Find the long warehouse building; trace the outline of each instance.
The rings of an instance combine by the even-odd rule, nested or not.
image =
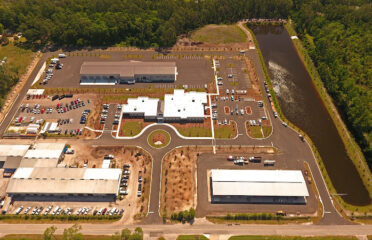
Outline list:
[[[278,204],[306,204],[306,199],[309,195],[309,193],[302,172],[298,170],[227,170],[215,169],[211,171],[211,199],[212,203],[245,203]]]
[[[80,85],[104,85],[127,84],[133,84],[137,82],[143,82],[147,83],[158,82],[175,82],[178,74],[176,64],[175,62],[152,62],[130,61],[123,61],[119,62],[84,62],[81,67],[80,72]]]
[[[81,201],[114,201],[118,194],[121,175],[121,169],[109,169],[87,168],[67,168],[45,167],[37,167],[33,168],[18,168],[10,180],[6,191],[8,195],[18,200],[41,200],[62,199],[65,201],[72,201],[76,200]]]

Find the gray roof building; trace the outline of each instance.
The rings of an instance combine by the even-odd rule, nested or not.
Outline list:
[[[81,75],[118,75],[122,78],[125,77],[130,78],[134,78],[135,75],[176,75],[176,62],[148,62],[132,61],[122,62],[84,62],[81,67],[80,72]]]

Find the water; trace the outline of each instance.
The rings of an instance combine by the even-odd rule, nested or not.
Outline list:
[[[342,197],[346,203],[360,206],[369,204],[371,200],[355,167],[347,155],[344,145],[330,117],[312,83],[311,79],[297,54],[297,53],[285,28],[276,26],[262,26],[258,27],[251,27],[258,41],[276,93],[281,107],[285,116],[293,123],[306,132],[310,137],[316,146],[323,160],[325,166],[333,184],[339,194],[347,194]]]

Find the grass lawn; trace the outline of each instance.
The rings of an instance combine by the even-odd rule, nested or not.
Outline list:
[[[114,103],[118,103],[122,104],[127,102],[128,96],[126,95],[119,94],[117,95],[104,95],[102,99],[104,103],[105,102],[110,103],[116,102]]]
[[[177,238],[177,240],[208,240],[208,238],[203,235],[179,235]]]
[[[151,146],[155,148],[162,148],[168,145],[170,141],[170,136],[168,132],[163,130],[156,130],[152,132],[151,132],[149,136],[148,137],[148,142],[150,145]],[[155,142],[157,141],[161,141],[162,143],[163,144],[156,145]]]
[[[212,43],[217,44],[235,43],[246,42],[246,36],[244,33],[238,26],[234,25],[208,25],[204,27],[195,31],[191,34],[191,38],[195,41],[200,42]]]
[[[177,129],[181,135],[188,137],[211,137],[211,129],[207,128],[199,127],[191,127],[189,128],[177,128]]]
[[[229,84],[231,86],[239,86],[239,82],[237,81],[230,81]]]
[[[232,128],[232,126],[223,126],[221,127],[215,128],[214,130],[215,138],[231,138],[235,137],[235,134]]]
[[[13,42],[9,42],[9,44],[5,46],[0,46],[0,62],[5,57],[7,57],[7,61],[6,61],[5,65],[10,72],[15,75],[20,76],[25,72],[28,65],[31,61],[34,54],[31,50],[28,50],[15,46]]]
[[[356,240],[357,238],[353,236],[324,236],[310,237],[290,236],[247,236],[243,235],[241,236],[234,236],[229,238],[229,240],[353,240],[355,239]]]
[[[143,127],[141,122],[134,121],[130,121],[128,122],[124,122],[124,123],[121,128],[122,128],[122,135],[125,136],[134,136],[140,133]]]
[[[262,219],[262,214],[256,214],[252,213],[254,214],[242,214],[247,216],[247,218],[245,219],[234,219],[234,217],[231,219],[226,219],[226,216],[206,216],[207,220],[213,223],[218,224],[235,224],[233,223],[240,224],[276,224],[274,225],[283,224],[287,224],[292,223],[298,224],[313,221],[313,218],[309,217],[290,217],[278,218],[275,216],[271,214],[266,214],[267,218],[266,219]]]
[[[11,234],[0,238],[0,240],[41,240],[43,239],[43,235],[39,234]],[[113,238],[110,236],[104,235],[100,236],[90,235],[84,235],[84,240],[109,240]],[[62,240],[64,236],[60,235],[56,235],[56,238],[54,239],[61,240]]]
[[[251,136],[253,138],[262,138],[261,126],[249,126],[247,123],[247,127],[249,136]]]
[[[272,130],[272,126],[262,126],[262,130],[265,138],[266,137],[267,137],[271,134]]]

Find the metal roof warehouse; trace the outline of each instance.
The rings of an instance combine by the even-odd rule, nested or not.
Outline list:
[[[95,195],[93,196],[104,195],[114,197],[117,195],[121,176],[121,169],[73,168],[38,167],[37,167],[35,168],[18,168],[11,179],[6,191],[10,196],[18,196],[37,195],[41,196],[45,195],[49,196],[54,195]]]
[[[301,171],[297,170],[223,170],[216,169],[211,170],[212,192],[212,202],[241,202],[264,203],[277,203],[298,204],[302,204],[306,203],[306,198],[309,194],[306,184]]]
[[[80,84],[111,84],[124,83],[147,82],[176,82],[177,72],[176,62],[147,62],[137,61],[103,62],[91,62],[87,61],[81,65],[80,74],[81,75]]]

